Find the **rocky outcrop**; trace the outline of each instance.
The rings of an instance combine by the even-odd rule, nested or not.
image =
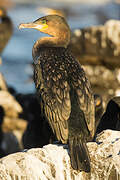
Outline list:
[[[27,124],[24,120],[19,118],[19,113],[20,115],[23,111],[23,109],[22,107],[12,94],[9,91],[10,89],[13,93],[14,89],[10,87],[6,84],[6,82],[2,73],[0,73],[0,108],[4,109],[3,110],[3,116],[0,111],[0,157],[2,157],[11,153],[20,151],[21,147],[20,149],[22,135],[25,129]]]
[[[6,116],[13,117],[18,117],[18,114],[22,112],[22,107],[20,105],[11,94],[7,91],[2,91],[1,89],[0,94],[0,107],[1,105],[4,109]]]
[[[23,180],[21,179],[30,180],[49,180],[47,179],[54,180],[90,180],[104,180],[111,180],[115,180],[120,179],[120,132],[117,131],[107,130],[100,133],[96,139],[96,142],[91,142],[87,143],[90,154],[91,160],[91,173],[78,172],[72,169],[70,163],[70,158],[69,158],[67,146],[57,145],[52,145],[50,144],[41,148],[31,149],[26,152],[21,152],[9,155],[8,156],[1,159],[0,164],[0,179],[3,180],[11,180],[16,179]]]
[[[0,73],[0,106],[2,106],[3,107],[5,112],[5,116],[14,117],[18,117],[19,113],[23,113],[21,112],[23,111],[21,106],[16,100],[9,92],[8,89],[9,89],[7,85],[4,77],[2,73]]]
[[[103,99],[105,106],[109,100],[110,99],[115,96],[120,96],[120,68],[116,68],[113,70],[111,70],[107,68],[104,66],[98,65],[94,66],[90,65],[83,65],[83,67],[90,81],[92,86],[93,92],[101,95]]]
[[[8,89],[5,79],[2,73],[0,73],[0,90],[4,90],[7,91]]]
[[[112,69],[116,67],[120,67],[119,58],[120,60],[120,21],[116,20],[109,20],[103,25],[98,26],[94,26],[82,29],[76,29],[73,34],[72,37],[70,46],[73,53],[77,58],[80,62],[82,64],[102,65],[109,67],[107,68],[112,68]]]

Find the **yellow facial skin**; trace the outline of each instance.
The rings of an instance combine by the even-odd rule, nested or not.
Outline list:
[[[62,47],[66,48],[68,45],[70,41],[70,30],[68,25],[64,18],[60,16],[56,15],[47,15],[49,16],[42,17],[38,19],[33,22],[29,23],[20,24],[19,29],[24,28],[28,28],[35,29],[45,34],[47,34],[51,37],[48,38],[48,37],[41,38],[41,40],[39,40],[39,43],[43,44],[47,47],[49,45],[57,47]]]
[[[48,26],[46,22],[46,20],[42,20],[41,23],[38,24],[37,22],[29,23],[24,24],[20,24],[19,29],[24,28],[32,28],[42,31],[48,28]]]
[[[48,25],[46,24],[42,25],[41,24],[41,29],[39,30],[44,30],[48,28]]]

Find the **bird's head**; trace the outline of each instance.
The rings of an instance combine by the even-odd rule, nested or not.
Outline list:
[[[68,46],[70,39],[70,29],[66,21],[63,17],[56,15],[47,15],[49,16],[42,17],[33,22],[30,23],[20,24],[19,29],[24,28],[33,28],[39,30],[39,31],[49,35],[52,37],[55,37],[61,40],[65,40],[65,41]]]

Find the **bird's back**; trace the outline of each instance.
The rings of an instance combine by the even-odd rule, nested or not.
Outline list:
[[[70,102],[68,103],[70,107],[66,116],[68,117],[69,121],[69,127],[73,127],[80,132],[81,131],[84,133],[89,134],[88,131],[90,130],[93,137],[94,132],[92,132],[94,128],[94,103],[90,85],[83,70],[80,65],[71,54],[68,49],[64,48],[55,48],[57,47],[43,48],[41,47],[38,51],[37,56],[33,56],[34,60],[34,64],[35,68],[34,73],[34,78],[36,86],[40,95],[46,88],[48,93],[53,97],[55,103],[55,98],[58,88],[59,90],[59,97],[57,97],[57,101],[62,101],[64,98],[64,90],[67,85],[68,87],[68,91],[70,95]],[[93,119],[92,125],[91,124],[91,119]],[[89,125],[93,127],[89,127]]]
[[[43,111],[52,129],[54,134],[56,135],[57,139],[63,143],[68,143],[69,146],[71,163],[72,167],[77,170],[83,170],[90,173],[90,159],[88,150],[86,145],[86,141],[89,141],[94,135],[95,130],[94,113],[94,102],[92,94],[90,85],[85,75],[84,71],[79,64],[70,53],[68,49],[62,48],[48,48],[42,47],[44,48],[33,49],[34,69],[34,79],[38,94],[41,100],[41,106],[43,107]]]

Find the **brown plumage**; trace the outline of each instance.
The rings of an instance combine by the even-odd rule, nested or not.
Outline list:
[[[65,144],[68,143],[70,152],[71,164],[74,169],[83,171],[90,172],[90,160],[88,150],[86,144],[87,141],[91,140],[94,135],[95,128],[94,117],[94,101],[89,82],[84,72],[79,63],[71,54],[67,47],[70,41],[70,30],[68,25],[64,18],[56,15],[50,15],[41,18],[37,20],[32,23],[25,24],[21,24],[18,28],[34,28],[40,31],[50,35],[52,37],[44,37],[40,39],[34,44],[33,48],[34,70],[34,79],[39,99],[42,99],[40,103],[43,109],[43,113],[48,121],[53,131],[56,135],[58,140]]]
[[[0,54],[2,53],[4,49],[12,35],[13,31],[13,27],[12,23],[10,19],[7,15],[6,10],[0,7]]]

